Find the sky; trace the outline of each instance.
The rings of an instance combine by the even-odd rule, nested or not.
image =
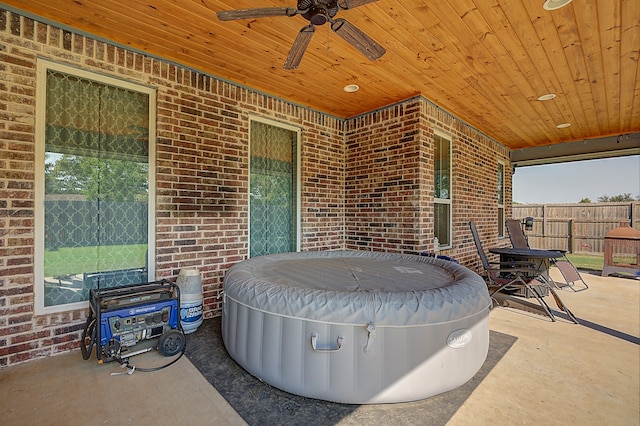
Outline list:
[[[577,161],[566,163],[536,166],[517,167],[512,177],[513,181],[513,201],[523,204],[566,203],[577,203],[587,197],[593,202],[597,202],[599,197],[604,195],[613,196],[628,193],[635,199],[640,195],[640,155],[604,159]]]

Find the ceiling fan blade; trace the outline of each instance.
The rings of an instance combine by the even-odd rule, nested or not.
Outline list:
[[[379,0],[338,0],[338,5],[340,9],[345,9],[343,10],[351,9],[370,3],[378,1]]]
[[[291,48],[287,58],[284,65],[284,69],[289,70],[296,69],[298,66],[314,33],[315,29],[313,25],[309,25],[302,28],[298,34]]]
[[[276,7],[274,8],[264,8],[246,9],[225,11],[221,11],[216,13],[219,20],[224,21],[238,20],[256,18],[276,16],[293,16],[297,14],[297,10],[289,7]]]
[[[333,31],[371,60],[374,61],[376,60],[386,53],[385,49],[361,30],[354,25],[345,20],[340,18],[332,22],[331,27]]]

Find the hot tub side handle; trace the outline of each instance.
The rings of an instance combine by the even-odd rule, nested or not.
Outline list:
[[[341,348],[343,341],[344,340],[342,336],[337,337],[337,347],[332,348],[332,347],[321,348],[317,347],[317,341],[318,337],[317,333],[314,332],[311,336],[311,345],[313,350],[319,352],[336,352]]]
[[[367,338],[367,342],[364,348],[364,351],[369,351],[373,350],[374,346],[374,342],[376,334],[376,327],[374,323],[369,323],[367,327],[368,336]]]

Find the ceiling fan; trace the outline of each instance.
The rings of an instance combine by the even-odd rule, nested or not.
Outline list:
[[[287,7],[281,7],[246,9],[217,12],[217,17],[222,21],[227,21],[277,16],[291,17],[299,15],[308,20],[309,24],[301,29],[290,50],[283,69],[291,70],[297,68],[315,31],[315,27],[329,22],[333,31],[371,60],[373,61],[379,58],[386,52],[384,48],[361,30],[354,25],[342,18],[333,19],[342,8],[346,11],[378,0],[297,0],[297,8]]]

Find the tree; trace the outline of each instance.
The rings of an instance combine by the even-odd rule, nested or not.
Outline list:
[[[625,202],[634,201],[634,200],[630,193],[623,193],[625,194],[621,194],[613,196],[604,195],[599,197],[597,202]]]
[[[587,197],[582,199],[578,202],[581,203],[592,203],[592,201]]]
[[[47,163],[45,170],[46,194],[83,194],[87,200],[118,201],[144,201],[147,197],[148,185],[147,178],[148,168],[147,164],[115,159],[99,159],[95,157],[68,155],[61,155],[54,163]]]

